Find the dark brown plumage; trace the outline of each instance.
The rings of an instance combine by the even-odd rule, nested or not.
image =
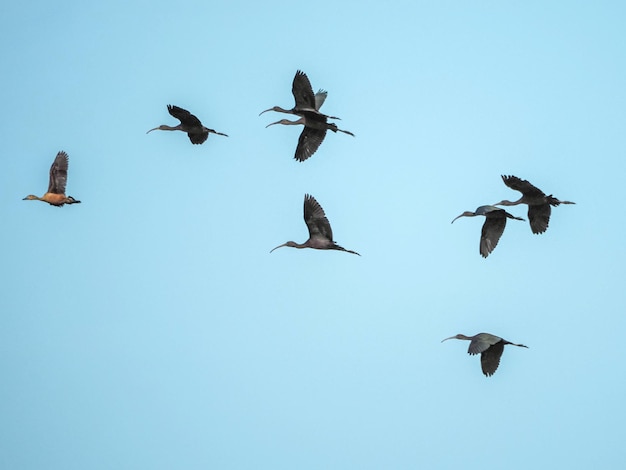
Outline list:
[[[527,348],[524,344],[515,344],[494,335],[487,333],[480,333],[473,336],[467,336],[460,334],[442,340],[442,342],[451,339],[469,340],[470,344],[467,352],[471,355],[481,354],[481,367],[484,375],[488,377],[494,374],[498,368],[505,344]]]
[[[285,246],[297,248],[310,248],[326,250],[337,250],[355,254],[360,256],[360,254],[354,251],[348,250],[336,244],[333,240],[332,230],[329,222],[325,215],[323,208],[322,208],[312,195],[305,194],[304,205],[304,219],[309,232],[309,239],[302,244],[290,241],[276,247],[269,252],[271,253],[276,249]]]
[[[276,106],[259,113],[262,114],[268,111],[275,111],[301,116],[297,121],[290,121],[284,118],[265,127],[277,124],[290,125],[298,125],[303,124],[304,128],[299,138],[294,157],[297,161],[304,161],[314,154],[324,140],[327,130],[334,132],[343,132],[354,137],[353,133],[338,128],[336,124],[328,122],[328,119],[340,119],[320,113],[319,109],[326,99],[327,91],[321,90],[314,94],[309,80],[305,73],[298,70],[292,84],[292,91],[295,101],[295,106],[289,110]]]
[[[225,134],[208,128],[202,125],[201,121],[197,117],[186,110],[177,106],[171,105],[167,105],[168,113],[180,121],[180,124],[176,126],[161,125],[146,132],[148,133],[154,130],[179,130],[187,133],[190,140],[193,144],[202,144],[207,140],[210,133],[229,137]]]
[[[480,254],[485,258],[494,250],[505,229],[507,218],[524,221],[524,219],[514,216],[502,209],[492,206],[487,205],[478,207],[475,212],[466,211],[452,220],[452,223],[460,217],[471,217],[479,215],[484,215],[486,219],[482,227],[479,250]]]

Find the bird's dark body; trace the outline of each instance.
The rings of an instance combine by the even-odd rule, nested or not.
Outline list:
[[[172,116],[180,121],[180,125],[174,126],[162,125],[148,131],[148,133],[154,130],[171,130],[169,131],[179,130],[187,133],[188,137],[193,144],[202,144],[207,140],[210,133],[229,137],[225,134],[208,128],[202,125],[201,121],[194,115],[184,109],[174,105],[167,105],[168,112]]]
[[[519,220],[525,220],[521,218],[516,217],[502,209],[495,206],[485,205],[477,208],[475,212],[466,211],[454,219],[452,222],[461,217],[472,217],[482,215],[486,218],[481,230],[481,235],[479,249],[480,254],[485,258],[494,250],[505,229],[507,218]]]
[[[314,94],[309,80],[305,73],[298,69],[292,84],[292,92],[295,102],[295,106],[289,110],[276,106],[259,113],[262,114],[268,111],[274,111],[296,115],[301,118],[296,121],[282,119],[265,127],[277,124],[290,125],[304,125],[304,129],[300,135],[294,156],[297,161],[302,162],[306,160],[316,152],[323,141],[328,130],[345,133],[354,136],[351,132],[340,129],[333,123],[329,123],[327,119],[338,119],[337,117],[325,115],[318,110],[326,99],[327,93],[322,90]]]
[[[512,343],[497,336],[487,333],[480,333],[473,336],[468,336],[460,334],[442,340],[442,342],[451,339],[469,340],[470,344],[468,348],[468,354],[473,355],[481,354],[481,368],[484,375],[488,377],[493,375],[496,371],[499,365],[500,361],[505,345],[510,345],[527,348],[525,345]]]
[[[309,232],[309,239],[301,245],[293,241],[289,241],[272,249],[271,252],[278,248],[285,246],[297,248],[311,248],[323,250],[337,250],[355,254],[360,256],[360,254],[354,251],[348,250],[336,244],[333,239],[332,229],[323,209],[313,196],[306,194],[304,201],[304,219]]]

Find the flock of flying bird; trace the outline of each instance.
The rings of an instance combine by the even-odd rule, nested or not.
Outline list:
[[[527,181],[514,176],[502,176],[503,181],[509,188],[522,192],[522,197],[515,201],[503,200],[493,205],[480,206],[474,212],[466,211],[453,219],[452,223],[461,217],[485,216],[480,239],[480,254],[485,258],[494,250],[505,229],[507,218],[525,221],[496,206],[528,205],[528,217],[533,234],[542,234],[547,230],[551,213],[551,206],[575,203],[568,201],[562,201],[540,190]],[[291,110],[275,106],[259,113],[273,111],[300,116],[296,121],[282,119],[265,127],[280,124],[305,126],[299,137],[294,157],[299,162],[305,161],[317,151],[324,139],[328,130],[355,136],[350,132],[339,128],[327,120],[340,118],[323,114],[319,110],[327,96],[327,91],[321,90],[314,94],[309,80],[305,73],[298,70],[293,80],[292,91],[296,104]],[[301,244],[289,241],[272,249],[270,253],[281,247],[308,248],[343,251],[361,256],[357,252],[343,248],[334,242],[331,227],[322,207],[312,195],[304,194],[304,218],[309,234],[308,240]],[[473,336],[459,334],[443,340],[456,339],[471,341],[467,352],[471,355],[481,354],[481,368],[486,377],[493,375],[498,367],[505,344],[527,348],[524,344],[515,344],[489,333],[480,333]],[[51,167],[48,191],[41,197],[29,194],[23,200],[39,200],[58,207],[82,202],[65,194],[69,159],[67,153],[59,151]],[[211,134],[223,136],[227,135],[204,126],[196,116],[179,106],[167,105],[168,113],[181,122],[177,126],[161,125],[148,131],[161,130],[178,130],[186,132],[192,144],[203,144]]]

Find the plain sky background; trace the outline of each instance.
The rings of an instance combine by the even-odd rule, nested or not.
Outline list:
[[[0,468],[9,470],[196,469],[349,469],[622,468],[625,458],[626,393],[624,195],[626,168],[626,7],[620,1],[486,1],[156,2],[6,1],[0,7],[3,163],[0,185],[2,272],[0,294]],[[510,221],[496,250],[485,260],[477,252],[483,218],[451,220],[465,210],[520,196],[502,183],[501,174],[513,174],[578,205],[555,207],[547,233],[533,236],[527,222]],[[357,136],[329,133],[317,153],[302,164],[292,159],[301,127],[264,126],[288,115],[258,113],[272,106],[292,107],[291,82],[297,69],[305,70],[313,86],[330,92],[322,111],[343,118],[337,123]],[[306,241],[302,207],[305,192],[314,195],[326,212],[338,243],[363,255],[283,248],[269,251],[286,240]],[[484,330],[530,348],[506,348],[497,374],[484,378],[478,357],[467,356],[468,342],[440,340],[457,333],[472,335]],[[83,204],[58,208],[21,198],[46,191],[50,165],[60,149],[71,156],[67,192]],[[165,105],[182,106],[228,137],[212,136],[202,145],[192,145],[182,132],[145,132],[160,124],[176,125]],[[526,218],[526,206],[510,207],[512,213]]]

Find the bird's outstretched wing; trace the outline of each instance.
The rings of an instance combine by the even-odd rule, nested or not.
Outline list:
[[[196,127],[194,126],[203,127],[199,119],[188,111],[184,109],[174,105],[167,105],[168,112],[174,117],[180,121],[183,125],[191,127]]]
[[[56,194],[65,194],[69,157],[64,151],[59,151],[50,169],[50,174],[48,192]]]
[[[508,176],[502,175],[503,182],[512,189],[519,191],[526,196],[531,197],[544,197],[545,193],[530,183],[526,180],[523,180],[515,176]]]
[[[315,104],[315,109],[319,111],[319,110],[325,101],[327,97],[328,92],[324,90],[320,89],[314,96]]]
[[[304,72],[298,70],[294,78],[292,86],[292,91],[296,104],[296,108],[303,109],[318,109],[316,106],[316,101],[310,81]]]
[[[528,215],[531,229],[534,234],[538,234],[543,233],[547,230],[550,218],[551,213],[551,209],[550,205],[546,203],[547,204],[535,205],[529,205],[528,210]]]
[[[306,160],[316,152],[323,141],[327,132],[326,129],[319,129],[305,126],[299,137],[298,144],[295,153],[294,158],[299,161],[302,162]]]
[[[485,258],[494,250],[498,243],[498,242],[502,235],[506,225],[506,217],[492,217],[487,214],[486,219],[482,227],[480,243],[480,254]]]
[[[467,352],[471,355],[474,355],[485,352],[489,347],[503,340],[501,338],[496,336],[488,333],[480,333],[475,335],[471,341]]]
[[[499,342],[491,346],[485,351],[481,355],[481,364],[482,370],[485,376],[489,377],[495,373],[499,365],[500,359],[504,349],[504,341],[499,341]]]
[[[305,193],[304,206],[304,219],[309,231],[310,238],[313,238],[321,236],[331,241],[333,241],[332,229],[328,220],[326,217],[323,209],[313,196]]]
[[[196,133],[189,132],[187,133],[190,140],[193,144],[201,144],[205,142],[208,138],[209,134],[208,130],[206,131],[203,130],[202,132],[194,132]]]

